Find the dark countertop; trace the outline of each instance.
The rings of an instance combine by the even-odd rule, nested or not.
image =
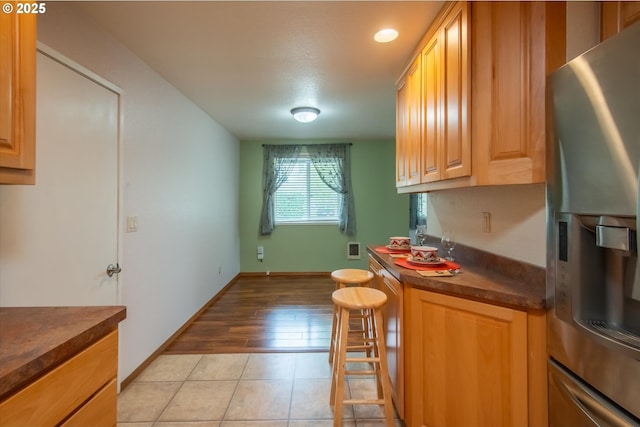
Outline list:
[[[460,258],[456,257],[456,261],[461,265],[461,274],[449,277],[423,277],[414,270],[402,267],[394,263],[394,258],[387,254],[380,253],[375,251],[376,246],[368,246],[367,250],[369,254],[391,273],[399,281],[417,288],[440,292],[494,304],[502,305],[526,311],[540,311],[546,308],[545,270],[542,268],[499,257],[469,248],[459,250],[459,246],[455,247],[457,254],[464,253]]]
[[[126,318],[126,308],[122,306],[93,306],[89,307],[0,307],[0,399],[45,373],[117,328],[119,322]]]

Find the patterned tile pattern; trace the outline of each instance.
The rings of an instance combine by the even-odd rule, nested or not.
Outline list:
[[[327,353],[244,353],[246,354],[161,355],[118,396],[118,427],[329,427],[333,425],[333,414],[328,403],[331,372]],[[351,406],[346,404],[343,427],[384,427],[382,411],[377,406]],[[347,379],[347,392],[357,396],[368,396],[376,391],[373,378]],[[396,420],[397,427],[403,427],[401,420]]]

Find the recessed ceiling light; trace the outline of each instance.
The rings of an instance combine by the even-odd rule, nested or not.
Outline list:
[[[303,123],[308,123],[313,121],[317,118],[320,113],[319,109],[312,107],[299,107],[291,109],[291,113],[296,121]]]
[[[397,30],[390,28],[386,28],[388,29],[383,29],[379,31],[374,35],[374,39],[378,42],[381,43],[385,43],[390,42],[394,40],[398,37],[398,31],[395,31]]]

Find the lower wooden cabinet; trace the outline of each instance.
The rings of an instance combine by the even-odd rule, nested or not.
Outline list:
[[[394,403],[399,416],[407,427],[434,426],[457,427],[548,426],[547,387],[546,317],[545,311],[527,311],[426,290],[400,281],[377,260],[369,255],[369,269],[375,276],[371,286],[384,291],[388,299],[383,312],[389,371]]]
[[[407,426],[492,426],[490,427],[547,425],[546,387],[544,383],[546,352],[544,336],[544,313],[534,317],[523,311],[409,287],[405,287],[406,369],[406,395],[405,420]]]
[[[373,287],[384,292],[387,297],[387,302],[383,309],[383,315],[384,323],[383,327],[388,361],[388,370],[391,384],[393,401],[399,417],[404,420],[405,397],[404,340],[404,299],[403,285],[373,258],[369,257],[369,268],[375,275]]]
[[[85,349],[51,371],[7,398],[0,403],[1,425],[4,427],[45,426],[68,426],[115,427],[117,422],[117,378],[118,334],[116,330]]]
[[[404,386],[405,386],[403,330],[403,287],[401,283],[390,274],[387,270],[383,269],[381,279],[378,283],[381,289],[387,296],[387,303],[383,310],[385,342],[387,347],[388,368],[392,391],[392,397],[399,417],[404,420]]]
[[[91,398],[91,400],[77,410],[71,417],[61,424],[61,427],[75,427],[98,426],[115,426],[113,419],[117,421],[117,402],[114,398],[117,394],[117,380],[114,378]]]

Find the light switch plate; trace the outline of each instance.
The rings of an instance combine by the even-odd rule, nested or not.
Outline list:
[[[126,219],[126,229],[127,233],[136,232],[138,231],[138,217],[136,216],[128,216]]]

